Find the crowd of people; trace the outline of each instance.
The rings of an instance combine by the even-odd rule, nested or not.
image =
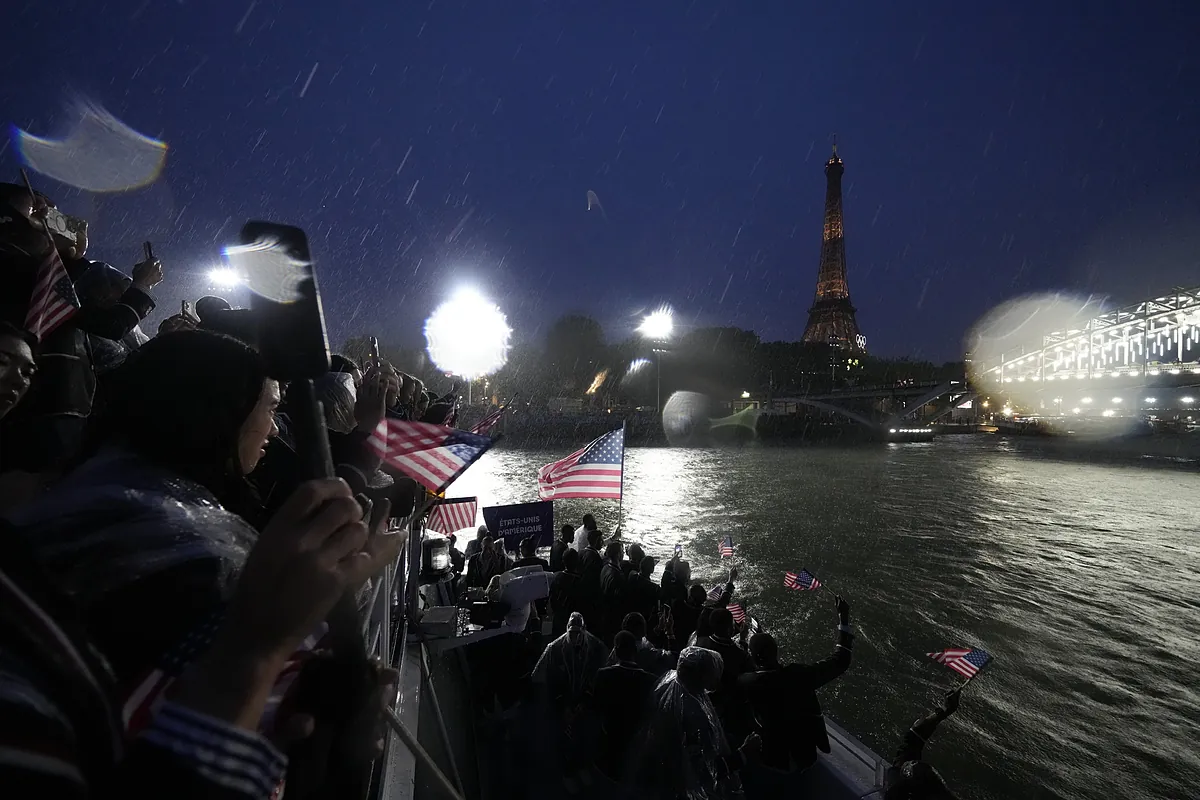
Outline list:
[[[502,540],[481,526],[453,568],[466,598],[496,596],[488,591],[506,570],[537,565],[551,573],[547,603],[537,606],[519,646],[495,644],[477,662],[485,687],[480,709],[510,703],[540,719],[548,731],[567,795],[585,792],[593,769],[634,798],[734,797],[744,787],[747,797],[792,797],[799,776],[831,749],[817,691],[851,667],[853,636],[848,602],[836,597],[837,624],[832,655],[816,663],[781,663],[777,640],[739,609],[738,620],[730,609],[738,570],[730,569],[725,584],[709,590],[691,579],[691,568],[678,547],[655,581],[657,560],[636,543],[626,544],[618,534],[606,539],[589,513],[578,528],[564,524],[546,559],[538,557],[533,538],[521,541],[519,560],[509,560]],[[937,723],[957,709],[958,693],[951,693],[941,708],[911,726],[889,772],[886,800],[952,797],[938,773],[922,760],[922,749]],[[544,648],[540,637],[546,621],[553,639]],[[522,677],[529,678],[525,691],[510,691]]]
[[[382,740],[382,709],[394,695],[395,672],[368,658],[360,631],[371,580],[397,559],[406,535],[393,521],[412,515],[425,490],[385,464],[367,441],[385,417],[453,424],[456,388],[441,396],[379,358],[363,365],[337,354],[315,384],[337,479],[307,475],[293,428],[301,410],[260,351],[255,313],[210,295],[164,320],[152,339],[140,327],[155,306],[154,288],[169,276],[150,252],[129,273],[87,259],[87,222],[62,215],[50,199],[17,184],[0,184],[0,258],[7,288],[0,302],[0,786],[10,798],[160,797],[267,798],[362,797]],[[841,601],[835,653],[817,665],[781,664],[773,637],[736,624],[728,607],[737,571],[714,597],[691,582],[688,564],[677,553],[654,582],[655,561],[637,545],[605,538],[589,515],[578,531],[568,526],[543,560],[528,541],[515,565],[553,572],[548,598],[536,605],[535,619],[550,618],[551,642],[543,648],[537,624],[528,629],[526,674],[545,700],[567,789],[588,781],[593,764],[612,780],[653,797],[717,796],[741,780],[770,780],[810,766],[827,744],[815,691],[850,665],[849,607]],[[935,797],[941,782],[920,760],[920,745],[957,700],[911,730],[888,797]],[[484,591],[514,564],[484,529],[455,559],[462,593]],[[62,301],[52,326],[30,314],[51,293]],[[509,692],[500,703],[520,706],[521,695]]]
[[[454,404],[382,360],[365,366],[334,355],[328,374],[314,381],[338,478],[309,479],[292,433],[293,402],[258,349],[255,313],[209,296],[165,319],[152,339],[139,327],[155,307],[154,288],[168,276],[150,252],[127,276],[114,267],[87,260],[87,222],[63,215],[49,198],[16,184],[0,184],[0,258],[7,285],[0,302],[0,780],[4,797],[272,797],[285,786],[288,798],[362,796],[381,742],[383,705],[394,696],[395,672],[369,659],[362,639],[359,608],[373,577],[395,561],[407,537],[392,520],[411,514],[420,487],[384,466],[367,439],[385,416],[446,423]]]

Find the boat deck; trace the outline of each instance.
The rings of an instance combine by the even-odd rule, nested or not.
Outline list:
[[[593,768],[588,774],[590,786],[579,783],[574,794],[568,792],[557,765],[551,737],[558,735],[534,718],[526,704],[518,704],[508,710],[482,714],[476,709],[464,650],[448,650],[439,655],[430,650],[429,670],[449,741],[444,743],[430,694],[423,684],[413,696],[405,692],[406,712],[415,712],[418,739],[452,781],[457,768],[464,797],[482,800],[544,800],[572,797],[581,799],[632,797]],[[877,789],[882,775],[880,757],[831,721],[828,728],[832,751],[806,772],[787,775],[751,766],[743,774],[748,799],[788,796],[830,800],[857,800]],[[434,800],[443,796],[436,782],[419,766],[411,765],[411,794],[390,796],[388,800]],[[406,678],[420,680],[420,646],[410,646]]]

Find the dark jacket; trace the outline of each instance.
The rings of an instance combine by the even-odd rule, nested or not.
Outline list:
[[[155,306],[153,298],[132,286],[121,297],[115,306],[108,308],[83,308],[47,336],[37,349],[38,371],[25,398],[4,420],[5,450],[2,467],[39,471],[60,467],[77,455],[82,424],[71,425],[71,433],[64,437],[47,433],[61,418],[83,420],[91,413],[96,389],[90,334],[112,340],[122,340]],[[5,278],[4,320],[22,328],[37,273],[21,265]],[[94,264],[86,260],[64,261],[70,278],[75,281]]]
[[[111,665],[120,688],[130,692],[158,664],[161,657],[220,612],[231,593],[236,576],[258,534],[244,519],[224,509],[207,489],[127,453],[107,451],[88,460],[52,490],[10,516],[11,523],[28,542],[38,560],[83,611],[83,624]]]
[[[553,616],[553,636],[556,638],[566,632],[567,623],[571,613],[581,610],[580,605],[580,577],[574,573],[563,571],[555,572],[551,580],[548,595],[550,611]]]
[[[549,569],[553,572],[557,572],[563,570],[563,558],[565,553],[570,547],[570,543],[564,542],[560,539],[556,539],[551,548],[549,563]]]
[[[813,664],[790,664],[743,674],[738,679],[739,687],[752,709],[757,727],[762,737],[762,758],[764,764],[782,770],[807,767],[816,760],[816,751],[831,752],[825,725],[816,690],[843,674],[851,663],[852,635],[841,631],[834,652],[830,657]]]
[[[59,798],[77,800],[86,798],[166,796],[221,799],[260,797],[279,784],[284,764],[282,757],[263,738],[188,709],[166,704],[141,736],[126,744],[113,675],[83,632],[75,606],[53,586],[16,535],[6,530],[0,548],[0,741],[16,743],[0,761],[0,784],[9,798]]]
[[[627,750],[640,728],[645,715],[650,696],[657,680],[655,676],[631,663],[622,662],[616,665],[602,668],[597,674],[593,690],[593,700],[594,706],[601,718],[602,732],[599,760],[599,766],[610,776],[620,776]]]

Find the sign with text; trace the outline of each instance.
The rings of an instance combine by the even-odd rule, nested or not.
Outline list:
[[[490,507],[485,507],[482,513],[490,535],[494,537],[503,537],[506,549],[511,551],[517,550],[521,540],[531,536],[535,537],[538,547],[548,547],[553,544],[554,536],[553,501],[541,501],[528,503]]]

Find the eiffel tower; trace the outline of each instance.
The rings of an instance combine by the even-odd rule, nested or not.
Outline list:
[[[856,311],[850,300],[846,272],[846,260],[843,233],[842,196],[841,185],[844,167],[834,143],[832,155],[825,165],[827,181],[823,236],[819,271],[814,302],[809,311],[809,320],[803,336],[803,342],[831,344],[839,348],[865,352],[865,338],[860,333],[855,317]]]

